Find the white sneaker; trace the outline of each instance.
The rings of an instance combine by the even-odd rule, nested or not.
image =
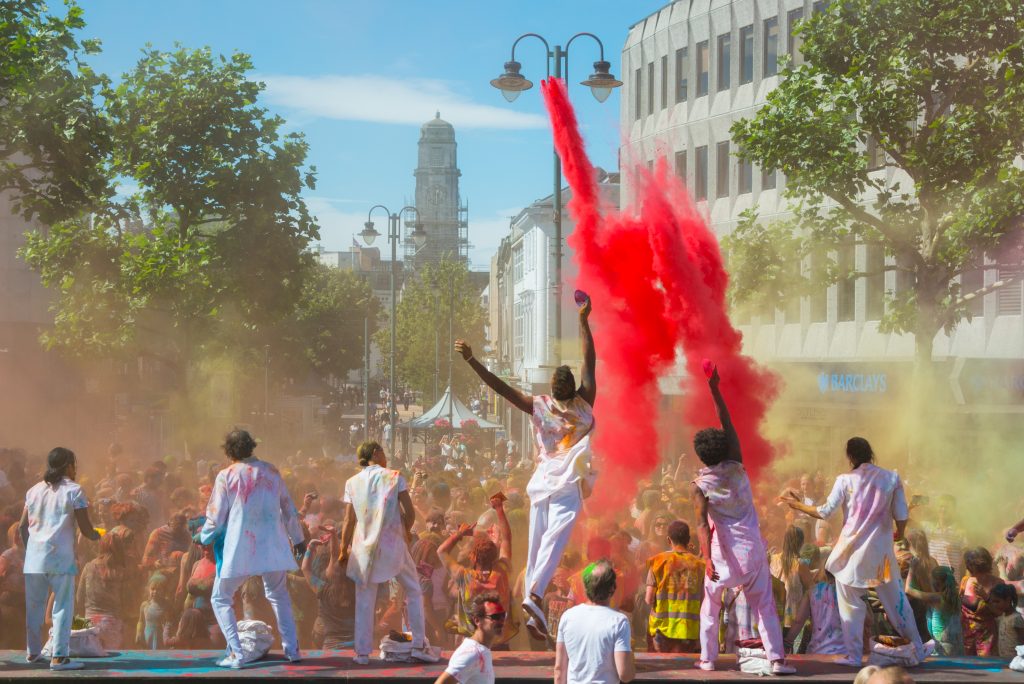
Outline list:
[[[62,671],[79,670],[84,668],[84,663],[68,659],[57,663],[50,663],[50,671]]]
[[[546,620],[543,611],[529,595],[522,601],[522,607],[527,614],[528,618],[532,618],[534,630],[546,640],[550,640],[550,634]]]
[[[26,654],[25,658],[25,662],[30,663],[38,663],[42,661],[43,657],[39,654]]]
[[[413,648],[410,653],[410,656],[415,660],[428,663],[437,663],[441,658],[430,645],[422,648]]]
[[[291,663],[298,663],[302,661],[302,655],[300,651],[296,650],[295,652],[290,654],[286,652],[285,656],[286,660]]]
[[[238,669],[242,669],[242,662],[233,655],[228,655],[216,662],[216,666],[223,668]]]
[[[365,655],[356,655],[353,659],[353,664],[358,665],[369,665],[369,656]]]
[[[711,661],[698,660],[694,666],[703,671],[715,671],[715,663]]]
[[[862,659],[854,659],[847,657],[843,657],[834,661],[835,664],[843,666],[860,668],[862,665]]]
[[[774,661],[771,666],[771,673],[774,675],[788,675],[796,673],[796,668],[782,661]]]

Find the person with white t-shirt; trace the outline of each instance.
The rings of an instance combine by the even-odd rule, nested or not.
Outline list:
[[[491,646],[502,634],[507,615],[497,593],[489,592],[475,596],[470,605],[470,617],[476,629],[473,635],[464,639],[460,645],[453,653],[445,670],[434,683],[437,684],[494,684],[495,676],[492,657]]]
[[[408,538],[415,519],[415,512],[405,479],[398,470],[387,469],[387,459],[383,448],[376,442],[365,442],[359,446],[357,454],[362,471],[345,482],[344,499],[345,508],[340,561],[346,563],[348,577],[355,582],[354,664],[367,665],[372,647],[375,603],[379,584],[395,578],[405,591],[407,602],[407,617],[412,636],[411,658],[424,662],[437,662],[440,658],[426,642],[422,591],[416,566],[409,552]]]
[[[26,588],[26,620],[27,662],[39,662],[42,649],[41,633],[49,592],[54,594],[52,613],[52,653],[50,669],[57,671],[83,669],[83,663],[69,660],[70,635],[74,611],[74,597],[75,577],[78,571],[75,553],[75,527],[79,529],[84,537],[94,541],[101,537],[88,517],[88,502],[82,489],[74,480],[76,476],[76,455],[69,449],[57,446],[47,456],[47,470],[42,481],[28,490],[19,529],[25,548],[24,576]]]
[[[630,682],[635,678],[635,664],[631,646],[631,633],[629,617],[609,607],[609,602],[616,590],[616,574],[609,560],[599,560],[583,570],[583,582],[587,602],[568,609],[560,618],[557,633],[555,668],[555,684],[614,684]]]

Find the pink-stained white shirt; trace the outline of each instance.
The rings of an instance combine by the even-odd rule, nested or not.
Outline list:
[[[580,480],[591,475],[591,460],[590,437],[594,424],[593,409],[589,403],[577,394],[570,401],[562,402],[546,395],[537,395],[533,397],[532,427],[538,451],[536,468],[527,486],[527,494],[533,503],[537,503],[570,486],[577,486]]]
[[[74,510],[88,508],[88,501],[80,485],[66,477],[54,486],[41,481],[27,491],[25,507],[28,511],[29,537],[25,552],[24,574],[77,574],[78,570],[75,553],[77,520]]]
[[[839,537],[824,567],[834,575],[838,582],[852,587],[869,588],[890,581],[899,580],[900,574],[894,550],[894,520],[907,520],[909,513],[902,482],[898,474],[866,462],[850,472],[839,475],[826,502],[817,509],[821,516],[827,518],[841,507],[845,521]]]
[[[826,581],[821,581],[811,587],[809,594],[812,630],[808,653],[823,655],[845,655],[846,651],[838,605],[836,589],[835,585]]]
[[[708,516],[711,529],[711,557],[715,564],[721,582],[733,587],[729,580],[740,580],[767,562],[767,555],[752,494],[750,482],[742,462],[727,460],[713,466],[702,468],[693,482],[708,500]]]
[[[397,470],[387,469],[372,463],[346,482],[343,501],[352,505],[357,520],[347,567],[347,576],[358,584],[381,583],[396,577],[406,563],[414,567],[401,518],[398,495],[408,489],[405,479]]]
[[[223,556],[218,575],[225,578],[245,577],[278,571],[290,571],[298,568],[293,552],[293,546],[303,541],[304,537],[296,508],[278,470],[270,463],[252,457],[233,463],[218,473],[206,513],[207,518],[199,537],[204,544],[213,543],[218,535],[224,534]]]

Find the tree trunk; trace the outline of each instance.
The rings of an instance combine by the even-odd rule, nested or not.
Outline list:
[[[939,303],[944,286],[938,286],[928,273],[919,273],[915,285],[917,304],[916,320],[914,325],[915,351],[911,385],[910,412],[907,422],[908,464],[920,464],[924,455],[931,452],[935,448],[934,433],[930,428],[937,405],[936,397],[942,396],[932,356],[934,338],[942,327]]]

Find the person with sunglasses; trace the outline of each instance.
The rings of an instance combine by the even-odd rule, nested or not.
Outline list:
[[[472,600],[470,615],[476,631],[470,636],[465,638],[460,645],[453,653],[445,670],[436,680],[434,684],[494,684],[495,680],[491,648],[492,644],[501,636],[507,616],[506,611],[495,591],[476,595]]]

